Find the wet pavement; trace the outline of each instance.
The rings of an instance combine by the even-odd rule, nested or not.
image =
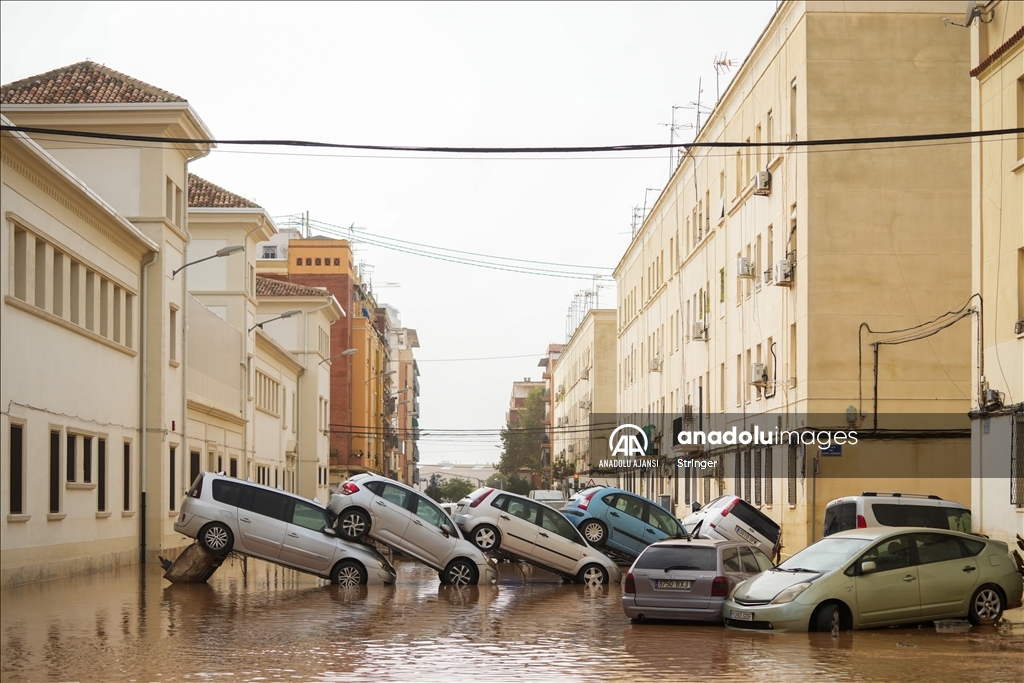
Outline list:
[[[436,573],[414,563],[397,561],[399,585],[345,590],[312,577],[266,563],[228,559],[207,585],[173,585],[162,579],[159,565],[81,576],[0,591],[0,677],[4,681],[415,681],[435,680],[630,681],[1020,681],[1024,680],[1024,629],[973,628],[965,633],[937,633],[933,626],[831,634],[768,634],[731,631],[718,627],[677,624],[631,624],[620,609],[620,585],[596,589],[564,584],[539,571],[525,578],[515,565],[503,563],[501,584],[460,590],[439,585]]]

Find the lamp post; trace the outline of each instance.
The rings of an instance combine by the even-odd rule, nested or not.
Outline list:
[[[190,266],[216,258],[226,257],[227,256],[244,250],[245,249],[244,245],[231,245],[220,249],[212,255],[207,257],[190,262],[183,265],[172,272],[172,279],[175,277],[177,273]]]
[[[339,357],[348,356],[352,355],[358,352],[358,349],[350,348],[340,353],[335,355],[328,358],[323,359],[318,365],[320,365],[324,363]]]
[[[277,316],[261,322],[249,328],[248,332],[252,333],[252,330],[258,327],[262,330],[264,324],[281,319],[289,318],[299,314],[303,313],[302,309],[291,309]]]

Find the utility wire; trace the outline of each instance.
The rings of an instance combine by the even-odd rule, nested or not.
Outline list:
[[[66,130],[29,126],[0,125],[1,131],[139,142],[154,142],[163,144],[277,146],[405,152],[465,154],[519,154],[608,152],[703,148],[751,148],[784,146],[793,147],[805,147],[945,140],[1020,134],[1024,131],[1022,127],[982,131],[968,131],[895,136],[881,136],[812,140],[796,140],[785,143],[767,142],[696,141],[689,143],[663,143],[553,147],[464,147],[356,144],[282,139],[206,139],[176,138],[76,130]]]

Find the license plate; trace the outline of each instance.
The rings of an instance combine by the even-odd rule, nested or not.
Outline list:
[[[730,618],[734,620],[745,621],[753,621],[754,613],[752,612],[730,610]]]
[[[737,534],[744,540],[751,544],[757,544],[757,541],[755,537],[738,526],[737,525],[736,530]]]
[[[689,591],[691,587],[691,582],[687,580],[658,580],[656,583],[656,588],[661,589],[682,590]]]

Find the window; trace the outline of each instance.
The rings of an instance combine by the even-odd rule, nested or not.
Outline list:
[[[755,547],[751,547],[747,550],[751,551],[758,566],[758,571],[766,571],[770,569],[774,566],[770,558],[759,549]]]
[[[769,447],[764,450],[764,467],[763,471],[764,481],[764,504],[770,507],[773,503],[773,449]]]
[[[509,514],[533,524],[538,524],[539,509],[537,505],[517,499],[510,499],[507,508]]]
[[[322,509],[303,501],[295,500],[291,523],[298,526],[314,531],[322,531],[328,524],[328,520]]]
[[[123,479],[122,483],[123,489],[123,511],[130,511],[131,507],[131,443],[126,441],[123,445]]]
[[[82,450],[83,462],[83,483],[92,483],[93,477],[93,441],[92,437],[84,436],[82,439],[83,446]]]
[[[856,528],[856,504],[852,502],[849,502],[836,505],[831,505],[826,508],[823,525],[823,536],[828,536],[835,533]]]
[[[76,454],[77,436],[69,433],[66,438],[66,451],[65,455],[66,477],[66,482],[76,482],[77,461]]]
[[[409,490],[390,484],[385,484],[383,488],[379,494],[381,498],[394,504],[401,508],[406,508],[409,495]]]
[[[419,518],[436,527],[439,527],[447,521],[446,515],[437,507],[421,496],[416,496],[416,502],[415,513]]]
[[[742,488],[741,484],[742,478],[742,464],[741,453],[737,451],[735,454],[734,479],[734,495],[738,496],[742,496]]]
[[[561,513],[549,508],[545,508],[541,510],[542,514],[541,524],[542,528],[566,539],[579,544],[585,545],[573,525]]]
[[[262,259],[277,259],[277,246],[264,246],[262,249]]]
[[[636,568],[660,571],[672,567],[685,567],[694,571],[716,572],[717,568],[717,558],[715,549],[710,547],[686,546],[650,546],[636,562]]]
[[[787,472],[788,493],[787,500],[789,505],[796,505],[797,501],[797,446],[792,443],[789,447],[787,458],[788,463]]]
[[[177,315],[178,307],[171,303],[169,311],[169,328],[168,332],[169,352],[169,359],[172,363],[176,363],[178,358],[177,347]]]
[[[107,508],[107,465],[106,440],[100,437],[97,441],[97,510],[101,512],[105,512]]]
[[[168,479],[169,487],[169,510],[172,511],[176,510],[176,448],[172,445],[169,449],[169,475]]]
[[[960,559],[965,555],[964,549],[956,537],[940,534],[915,534],[914,537],[917,548],[918,558],[918,564],[923,565],[951,560]]]
[[[675,535],[680,532],[678,524],[663,510],[652,505],[648,505],[648,516],[647,523],[651,526],[669,535]],[[687,482],[687,490],[689,493],[689,485],[691,478],[688,471]]]
[[[231,458],[229,466],[229,475],[234,478],[237,478],[238,474],[238,460],[235,458]]]
[[[196,481],[200,473],[201,467],[201,454],[197,451],[190,451],[190,463],[188,484]]]
[[[25,509],[24,502],[24,474],[25,470],[24,453],[24,425],[11,423],[9,437],[9,510],[9,514],[23,514]]]
[[[743,571],[740,561],[738,547],[727,547],[722,550],[722,561],[723,571],[730,573],[740,573]]]
[[[291,499],[284,495],[263,489],[251,489],[253,492],[251,505],[246,508],[257,514],[281,521],[287,522],[289,518]]]
[[[752,479],[751,474],[751,451],[748,450],[743,453],[744,485],[743,498],[749,503],[751,500]]]
[[[753,454],[754,466],[754,505],[760,507],[762,503],[762,453],[760,449],[756,449]]]
[[[259,370],[256,370],[256,394],[255,399],[257,408],[275,415],[279,415],[280,407],[281,386],[279,382]]]
[[[790,141],[797,141],[797,136],[798,125],[797,120],[797,82],[795,78],[791,81],[790,92]]]
[[[1024,464],[1020,461],[1024,455],[1024,415],[1013,415],[1011,426],[1012,430],[1010,454],[1010,504],[1020,508],[1024,508]]]
[[[50,432],[49,475],[49,513],[59,513],[61,500],[60,474],[61,466],[60,460],[61,456],[60,451],[61,435],[60,431],[54,431]]]
[[[213,500],[232,506],[237,506],[238,502],[243,485],[218,479],[213,481],[212,492]]]
[[[876,565],[876,571],[885,571],[904,568],[911,566],[911,558],[910,535],[902,535],[892,539],[886,539],[872,548],[861,557],[858,564],[868,561],[873,561]]]
[[[761,571],[749,548],[740,548],[739,550],[741,567],[744,573],[755,574]]]

